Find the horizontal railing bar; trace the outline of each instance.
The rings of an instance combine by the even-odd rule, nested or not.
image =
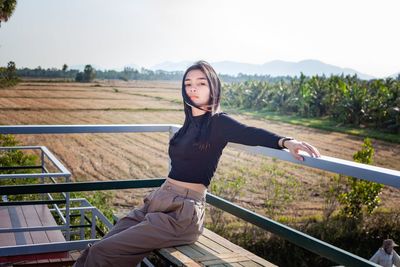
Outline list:
[[[318,158],[310,157],[303,153],[305,160],[301,162],[297,160],[286,150],[281,150],[257,146],[246,146],[238,144],[229,144],[232,146],[251,153],[260,154],[272,157],[302,165],[358,178],[380,183],[398,188],[400,188],[400,171],[383,168],[325,156]],[[26,125],[0,126],[0,133],[9,133],[32,134],[36,133],[40,134],[55,133],[110,133],[133,132],[177,131],[182,125],[174,124],[124,124],[122,125]]]
[[[0,150],[28,150],[41,149],[42,146],[3,146],[5,147],[0,147]]]
[[[256,213],[209,193],[207,193],[206,200],[208,203],[250,223],[279,236],[299,246],[315,253],[333,261],[348,266],[352,266],[356,267],[360,266],[379,266],[363,258],[353,254],[310,236],[284,225],[269,219]]]
[[[62,230],[66,229],[66,226],[64,225],[60,225],[62,226],[42,226],[28,227],[10,228],[0,228],[0,233],[19,232],[44,231],[58,230]]]
[[[0,252],[0,256],[12,256],[21,255],[38,254],[43,253],[58,252],[76,250],[81,250],[85,248],[89,243],[94,243],[100,239],[90,239],[88,240],[71,241],[63,242],[57,242],[37,244],[23,245],[1,247]]]
[[[383,184],[395,187],[400,189],[400,171],[364,164],[340,159],[326,156],[322,156],[319,158],[314,158],[303,152],[299,153],[304,157],[304,161],[301,162],[296,159],[286,150],[281,150],[258,146],[248,146],[237,144],[229,144],[229,146],[254,154],[263,155],[279,159],[290,162],[336,173],[358,178]]]
[[[0,126],[0,134],[66,134],[89,133],[119,133],[142,132],[168,132],[170,129],[170,127],[181,127],[181,125],[175,124],[111,124],[106,125],[26,125]]]
[[[86,191],[103,190],[126,189],[140,188],[153,187],[159,187],[165,180],[165,178],[159,178],[155,179],[127,180],[110,181],[82,182],[69,183],[47,184],[27,185],[5,186],[0,186],[0,195],[27,194],[41,193],[60,192],[69,192]]]
[[[50,204],[65,204],[66,202],[66,200],[30,200],[28,201],[18,201],[0,202],[0,206],[12,206],[27,205],[31,205]],[[1,193],[1,188],[0,191]]]
[[[43,167],[39,165],[34,166],[34,165],[30,166],[7,166],[3,167],[5,166],[0,166],[0,170],[10,170],[27,169],[40,169]]]
[[[96,209],[96,208],[92,206],[93,207],[73,207],[69,208],[70,211],[74,211],[87,210],[91,210]],[[59,208],[60,211],[64,211],[67,209],[63,208]],[[51,209],[49,210],[54,211],[54,209]]]
[[[71,176],[71,174],[64,166],[47,148],[48,147],[42,146],[41,148],[45,155],[58,169],[60,171],[64,174],[68,174],[66,175]]]
[[[15,178],[19,179],[28,178],[39,178],[58,177],[65,177],[70,175],[71,174],[59,173],[26,173],[22,174],[2,174],[0,175],[0,179],[6,179]]]

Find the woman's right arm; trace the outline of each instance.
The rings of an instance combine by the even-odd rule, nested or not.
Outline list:
[[[243,124],[232,118],[225,113],[218,114],[218,122],[216,126],[216,129],[221,137],[227,142],[237,143],[245,145],[256,146],[263,146],[278,149],[283,149],[279,144],[279,140],[285,137],[274,133],[261,128],[254,127]]]

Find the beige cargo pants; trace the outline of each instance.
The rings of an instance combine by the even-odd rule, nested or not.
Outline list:
[[[135,266],[154,249],[192,243],[196,241],[203,230],[203,226],[205,206],[205,196],[195,191],[178,186],[166,181],[161,187],[153,191],[144,198],[144,204],[138,208],[131,211],[127,216],[120,219],[114,227],[104,236],[102,240],[96,242],[90,247],[84,250],[74,265],[75,267],[86,266],[92,267],[97,266]]]

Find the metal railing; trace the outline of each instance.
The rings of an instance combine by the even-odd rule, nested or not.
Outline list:
[[[10,179],[14,179],[18,180],[23,179],[29,179],[40,180],[41,184],[45,184],[47,178],[52,184],[57,183],[57,179],[64,179],[65,183],[69,183],[71,174],[53,154],[44,146],[15,146],[13,147],[0,147],[0,151],[31,150],[39,153],[40,163],[39,165],[25,166],[0,166],[0,170],[5,171],[14,171],[35,170],[40,169],[40,172],[24,173],[10,173],[0,174],[0,180]],[[62,199],[54,199],[50,192],[44,192],[41,196],[41,200],[31,200],[9,201],[7,195],[3,195],[0,188],[0,196],[2,196],[3,202],[0,202],[0,206],[33,205],[48,204],[52,205],[55,212],[56,212],[63,224],[58,226],[39,226],[21,227],[1,228],[0,233],[37,231],[50,230],[61,230],[65,232],[65,236],[68,241],[70,238],[70,218],[69,214],[70,202],[70,196],[69,192],[61,192]],[[65,204],[65,214],[64,216],[59,207],[60,204]],[[55,167],[56,172],[50,172],[49,167]],[[46,160],[49,160],[52,166],[46,165]]]
[[[310,236],[229,202],[212,194],[208,193],[206,199],[208,203],[279,236],[299,246],[340,264],[348,266],[379,266],[365,259]],[[304,162],[296,161],[287,150],[279,150],[263,147],[252,147],[235,144],[230,145],[255,154],[259,154],[306,166],[376,182],[395,187],[400,189],[400,171],[362,164],[330,157],[312,158],[303,152]],[[84,133],[116,133],[139,132],[169,132],[171,138],[181,125],[155,124],[147,124],[145,125],[55,125],[0,126],[0,134],[61,134]],[[156,187],[161,185],[164,179],[148,179],[146,180],[132,180],[97,182],[86,182],[63,184],[53,184],[18,186],[5,186],[0,189],[4,194],[22,194],[69,191],[67,192],[80,191],[105,190],[130,188]],[[70,241],[71,247],[73,249],[90,242],[83,241]],[[35,245],[36,249],[41,247],[55,251],[62,245],[51,247],[46,244]],[[0,256],[5,255],[5,251],[3,247],[0,251]]]

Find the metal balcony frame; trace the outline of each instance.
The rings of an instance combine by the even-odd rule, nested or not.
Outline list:
[[[210,204],[279,236],[301,247],[340,264],[348,266],[379,266],[365,259],[310,236],[241,207],[212,194],[207,192],[206,202]],[[252,147],[235,144],[229,145],[254,154],[271,157],[290,162],[323,170],[388,185],[400,189],[400,171],[368,165],[330,157],[313,158],[302,152],[305,161],[296,161],[287,150],[280,150],[256,146]],[[0,134],[75,134],[98,133],[122,133],[145,132],[169,132],[170,138],[182,126],[173,124],[134,124],[130,125],[34,125],[0,126]],[[128,180],[99,182],[86,182],[63,184],[54,184],[19,186],[8,186],[0,187],[0,194],[19,194],[57,192],[64,190],[69,192],[78,191],[106,190],[130,188],[158,187],[165,179],[158,179]],[[35,245],[35,249],[48,249],[45,251],[60,251],[60,249],[78,249],[93,241],[71,241],[55,246],[50,246],[46,244]],[[0,250],[0,256],[4,256],[13,251],[10,246]]]

